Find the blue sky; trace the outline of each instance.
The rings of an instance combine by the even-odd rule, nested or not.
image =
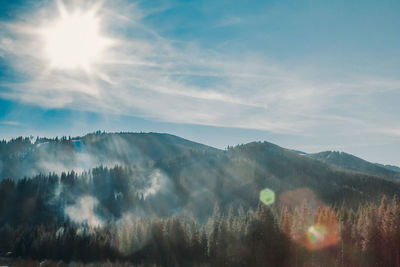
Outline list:
[[[70,14],[78,10],[84,13],[96,6],[96,1],[45,1],[20,0],[3,2],[0,9],[0,137],[81,135],[95,130],[118,131],[146,131],[167,132],[220,148],[250,141],[266,140],[287,147],[309,152],[328,150],[345,151],[375,162],[400,165],[400,48],[400,1],[316,1],[210,1],[147,1],[105,0],[97,11],[101,35],[114,43],[90,66],[90,70],[50,68],[40,30],[55,24],[60,18],[60,2]]]

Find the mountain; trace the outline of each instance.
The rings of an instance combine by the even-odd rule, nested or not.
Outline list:
[[[379,226],[383,215],[380,207],[388,207],[387,199],[400,192],[400,181],[384,175],[378,175],[367,168],[338,167],[306,153],[290,150],[268,142],[254,142],[222,150],[189,141],[169,134],[147,133],[103,133],[98,132],[81,137],[54,139],[38,138],[33,143],[31,138],[21,138],[0,142],[1,177],[0,182],[0,241],[0,251],[15,253],[15,257],[24,257],[37,259],[72,260],[127,259],[137,263],[163,255],[187,255],[187,248],[194,248],[192,240],[200,241],[198,254],[202,255],[214,243],[215,247],[206,256],[212,259],[212,253],[226,247],[233,251],[225,257],[230,259],[235,253],[239,255],[242,248],[249,248],[248,258],[270,251],[271,255],[276,255],[277,251],[295,247],[296,243],[287,243],[293,236],[280,229],[278,218],[282,218],[281,227],[288,218],[299,224],[298,228],[309,236],[311,214],[324,214],[320,218],[332,216],[334,224],[342,223],[340,236],[345,236],[355,228],[360,245],[365,235],[364,229],[358,231],[357,224],[372,225],[367,236],[374,236],[372,231]],[[260,203],[260,192],[266,190],[276,196],[270,198],[271,203],[267,206]],[[253,249],[255,239],[269,246]],[[395,197],[390,207],[399,207]],[[331,207],[346,202],[340,209]],[[336,214],[346,221],[337,221]],[[229,248],[234,241],[236,249]],[[285,207],[287,212],[281,212],[281,207]],[[372,205],[383,199],[380,205]],[[242,237],[234,239],[239,232]],[[364,214],[378,214],[371,217]],[[394,228],[397,221],[390,224]]]
[[[255,181],[262,181],[262,177],[267,177],[265,186],[270,186],[281,194],[290,190],[304,187],[312,190],[316,194],[317,198],[327,203],[331,203],[343,201],[356,202],[360,200],[375,199],[383,194],[391,195],[399,193],[398,189],[399,183],[386,178],[383,176],[372,175],[369,173],[355,172],[345,169],[341,169],[303,154],[299,154],[292,151],[267,142],[261,143],[252,143],[242,146],[237,147],[231,152],[238,157],[245,158],[251,162],[256,164],[255,173]],[[392,189],[388,188],[393,185]]]
[[[400,173],[400,167],[399,167],[392,165],[385,165],[377,163],[375,163],[376,165],[390,170],[396,172]]]
[[[259,201],[259,192],[266,187],[276,193],[276,203],[293,202],[297,205],[304,201],[318,205],[318,203],[333,204],[345,201],[349,206],[354,207],[367,200],[376,202],[384,195],[391,197],[400,192],[400,183],[388,178],[392,171],[376,166],[371,169],[369,163],[361,161],[366,167],[349,164],[350,160],[359,163],[358,159],[348,154],[345,168],[339,168],[324,159],[329,158],[324,154],[310,155],[289,150],[267,142],[255,142],[231,148],[225,151],[189,141],[169,134],[147,133],[101,133],[97,132],[83,137],[54,139],[37,139],[34,143],[28,138],[20,138],[0,143],[1,175],[0,191],[3,195],[0,199],[0,222],[9,220],[20,221],[28,218],[33,223],[44,219],[52,220],[66,216],[72,220],[77,220],[76,213],[91,211],[86,219],[96,224],[104,220],[116,220],[127,214],[164,216],[189,211],[198,218],[209,217],[216,202],[220,204],[222,210],[226,210],[231,206],[238,207],[255,208]],[[26,210],[26,204],[30,207],[28,212],[16,212]]]
[[[335,166],[344,169],[374,175],[387,177],[392,178],[400,178],[400,168],[394,166],[386,165],[382,165],[369,162],[355,156],[343,152],[331,151],[319,152],[321,153],[309,154],[306,155],[310,157]]]
[[[34,142],[29,138],[25,138],[19,137],[8,142],[4,141],[0,142],[0,179],[8,178],[15,179],[20,179],[24,177],[29,177],[40,173],[45,174],[54,172],[59,173],[73,170],[80,172],[99,166],[107,166],[112,167],[116,165],[126,165],[146,161],[156,161],[162,158],[172,157],[186,153],[192,150],[201,151],[218,151],[217,149],[183,139],[169,134],[149,133],[113,133],[107,134],[98,132],[81,137],[55,139],[39,138]]]

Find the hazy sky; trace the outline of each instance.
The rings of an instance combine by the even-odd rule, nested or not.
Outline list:
[[[129,1],[121,0],[89,1],[63,1],[16,0],[0,2],[0,138],[27,136],[81,135],[95,130],[118,131],[146,131],[168,132],[189,139],[222,148],[239,143],[266,140],[285,147],[311,152],[326,150],[338,150],[348,152],[374,162],[400,165],[400,1],[317,0],[311,1],[234,1],[230,0],[178,1]]]

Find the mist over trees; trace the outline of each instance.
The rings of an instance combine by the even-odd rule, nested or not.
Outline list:
[[[279,208],[275,206],[268,207],[261,203],[255,209],[231,208],[224,214],[216,204],[211,215],[206,221],[200,221],[189,215],[173,215],[165,218],[155,217],[140,218],[126,217],[99,227],[93,227],[86,224],[78,224],[67,221],[62,222],[44,221],[35,225],[24,223],[14,225],[4,224],[0,227],[1,251],[12,251],[12,256],[40,261],[44,259],[67,262],[128,262],[135,265],[184,266],[309,266],[317,265],[336,266],[400,266],[400,206],[397,196],[390,202],[384,197],[379,205],[368,203],[361,205],[355,210],[347,208],[345,204],[334,207],[321,207],[315,209],[305,203],[293,210],[285,206]],[[325,236],[335,236],[334,242],[325,247],[306,239],[304,230],[314,225],[323,225],[326,229]]]
[[[223,207],[230,204],[255,207],[258,200],[257,192],[267,187],[278,194],[302,187],[310,188],[323,202],[332,204],[343,201],[357,206],[359,201],[371,200],[378,201],[385,194],[390,196],[399,192],[400,187],[397,179],[366,172],[367,168],[357,171],[340,168],[267,142],[257,142],[231,147],[227,150],[221,150],[196,143],[169,134],[145,133],[109,133],[97,132],[83,137],[64,137],[52,139],[44,138],[21,138],[0,142],[0,180],[5,179],[17,180],[42,175],[48,176],[74,173],[85,180],[89,176],[100,183],[109,183],[109,174],[102,174],[95,178],[92,169],[105,168],[109,170],[118,167],[120,171],[116,170],[113,175],[133,188],[142,187],[144,197],[152,195],[151,182],[157,187],[164,189],[164,196],[169,204],[176,195],[175,201],[182,206],[201,201],[204,210],[194,204],[194,208],[199,210],[199,216],[209,214],[214,202],[207,199],[218,199]],[[119,185],[122,189],[114,187],[111,191],[121,192],[127,186]],[[108,191],[107,185],[103,184],[104,189]],[[134,180],[140,184],[130,184]],[[156,181],[163,181],[163,186]],[[175,206],[171,209],[183,208]]]
[[[0,142],[0,263],[10,265],[19,259],[33,262],[52,261],[92,263],[107,262],[138,265],[183,266],[399,266],[400,222],[400,210],[397,197],[390,199],[400,191],[400,183],[393,177],[376,175],[367,171],[370,166],[363,162],[362,170],[339,168],[322,161],[267,142],[255,142],[219,150],[166,134],[125,133],[111,134],[97,132],[83,137],[46,139],[19,138]],[[275,202],[270,207],[259,202],[259,192],[266,188],[276,195]]]

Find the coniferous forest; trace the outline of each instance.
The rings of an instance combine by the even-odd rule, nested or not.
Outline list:
[[[397,195],[400,189],[396,173],[354,158],[350,170],[315,158],[311,155],[282,148],[269,143],[254,143],[218,150],[169,135],[157,134],[107,134],[99,132],[84,137],[30,140],[21,138],[0,142],[1,169],[0,196],[0,264],[14,266],[195,266],[400,266],[400,205]],[[260,195],[265,188],[272,194],[266,203]],[[81,166],[80,171],[66,170]],[[348,155],[344,155],[349,166]]]
[[[224,212],[217,203],[210,218],[203,220],[193,217],[189,212],[165,217],[151,216],[147,217],[123,216],[119,220],[106,222],[101,225],[91,225],[87,223],[78,223],[52,215],[50,207],[45,204],[46,192],[40,189],[47,188],[59,178],[42,176],[31,180],[22,180],[16,183],[10,180],[3,180],[0,185],[0,213],[1,217],[0,238],[0,251],[10,254],[2,261],[24,259],[25,263],[44,262],[49,264],[77,262],[83,263],[106,262],[142,266],[324,266],[400,266],[400,204],[397,196],[390,200],[383,196],[379,205],[367,202],[354,209],[348,208],[345,204],[333,206],[311,206],[306,201],[292,209],[287,206],[266,205],[260,202],[255,209],[247,209],[230,207]],[[34,209],[28,220],[17,217],[28,209]],[[37,195],[33,197],[27,194],[28,190]],[[19,207],[18,203],[28,203]],[[12,212],[15,208],[20,211]]]

